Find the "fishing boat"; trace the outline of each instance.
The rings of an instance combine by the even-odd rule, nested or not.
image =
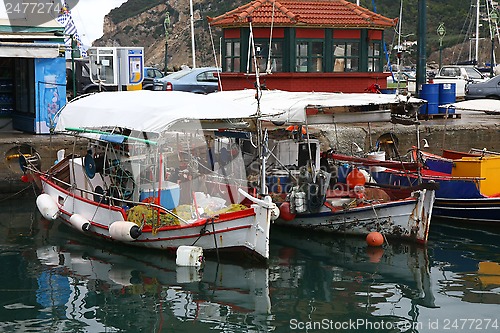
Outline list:
[[[371,174],[378,184],[386,184],[411,186],[420,182],[434,182],[440,184],[436,192],[436,199],[433,212],[434,216],[456,222],[466,222],[496,224],[500,222],[500,198],[499,183],[497,175],[500,167],[500,153],[473,148],[468,152],[461,152],[447,149],[443,149],[441,154],[435,154],[413,147],[410,155],[413,162],[421,166],[419,175],[415,169],[405,168],[396,169],[390,166],[381,172]],[[459,110],[493,113],[498,109],[498,104],[490,100],[471,100],[458,102],[441,106],[447,109],[452,108]],[[391,162],[393,166],[401,162]]]
[[[434,188],[432,184],[417,189],[369,187],[364,176],[353,173],[351,182],[337,182],[336,169],[328,170],[322,167],[319,141],[310,137],[308,127],[311,124],[359,123],[360,119],[371,122],[389,122],[395,119],[410,122],[419,100],[395,95],[371,94],[348,94],[271,91],[262,91],[260,106],[263,119],[267,121],[267,128],[276,128],[280,126],[296,126],[298,134],[292,139],[272,139],[270,134],[266,146],[270,157],[266,165],[268,192],[280,207],[280,215],[275,224],[339,233],[365,236],[371,232],[378,232],[387,238],[404,239],[426,244],[428,235],[434,200]],[[252,96],[246,91],[224,92],[234,100],[252,102]]]
[[[424,167],[421,177],[422,181],[433,181],[440,184],[439,190],[436,191],[436,199],[434,215],[443,218],[456,221],[487,223],[500,223],[500,194],[498,188],[497,172],[500,167],[500,157],[497,153],[474,149],[469,152],[461,152],[446,150],[440,155],[432,154],[424,151],[419,154]],[[385,173],[386,182],[416,182],[417,178],[415,174],[402,173],[387,169]]]
[[[78,231],[101,240],[108,240],[141,247],[173,251],[182,245],[193,245],[217,254],[229,253],[246,257],[258,262],[267,261],[269,254],[269,230],[271,222],[279,211],[268,195],[258,199],[246,193],[246,177],[241,166],[242,156],[226,149],[225,163],[213,163],[214,133],[221,134],[226,130],[247,129],[255,114],[255,108],[223,99],[216,94],[202,95],[180,92],[161,94],[149,91],[96,93],[74,100],[59,112],[55,132],[71,135],[75,140],[73,152],[62,154],[54,166],[43,172],[31,165],[29,156],[20,156],[23,169],[31,173],[43,192],[36,199],[37,207],[45,218],[52,220],[59,218]],[[208,187],[208,183],[217,185]]]

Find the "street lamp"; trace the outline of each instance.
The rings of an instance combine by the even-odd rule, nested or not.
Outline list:
[[[496,32],[496,25],[499,17],[495,9],[490,14],[490,18],[491,38],[491,50],[490,77],[494,77],[494,43]]]
[[[165,46],[164,65],[164,72],[166,75],[167,71],[167,64],[168,58],[167,54],[168,44],[168,30],[170,26],[170,21],[169,12],[166,12],[166,16],[164,21],[165,39]]]
[[[75,52],[77,51],[76,46],[76,41],[74,37],[74,34],[65,34],[61,32],[54,32],[54,35],[60,37],[69,37],[71,40],[71,52],[72,78],[72,82],[73,98],[77,97],[76,96],[76,82],[75,61]]]

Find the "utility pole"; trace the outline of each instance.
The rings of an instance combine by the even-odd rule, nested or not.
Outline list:
[[[416,86],[417,96],[419,96],[422,88],[422,85],[426,83],[426,0],[418,0],[418,15],[417,38],[418,47],[417,50],[417,65],[416,82]]]
[[[494,77],[494,73],[495,59],[494,54],[495,38],[497,29],[496,26],[499,17],[495,9],[490,14],[490,19],[491,39],[491,52],[490,73],[490,77]]]
[[[170,27],[170,18],[169,13],[167,10],[166,15],[164,22],[165,38],[165,45],[164,64],[164,72],[166,75],[167,71],[168,53],[167,54],[168,46],[168,30]]]

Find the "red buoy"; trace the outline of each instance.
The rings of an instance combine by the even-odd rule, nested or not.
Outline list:
[[[280,212],[280,216],[283,220],[288,221],[290,221],[294,219],[296,215],[296,214],[291,213],[290,208],[290,203],[288,202],[283,202],[280,206],[279,208]]]
[[[384,242],[384,238],[382,234],[378,232],[371,232],[367,235],[366,240],[366,241],[369,246],[381,246]]]
[[[350,189],[354,189],[356,185],[357,186],[364,186],[366,182],[366,179],[363,173],[357,168],[353,168],[351,172],[350,171],[346,178],[346,182],[348,186]]]

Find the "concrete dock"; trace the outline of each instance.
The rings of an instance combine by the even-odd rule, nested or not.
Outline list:
[[[469,152],[470,148],[486,149],[492,151],[500,151],[500,115],[489,115],[481,112],[459,111],[460,118],[446,119],[421,120],[418,127],[422,147],[424,138],[430,146],[424,150],[439,154],[443,148]],[[39,154],[41,159],[41,170],[45,170],[55,163],[58,150],[65,149],[66,153],[74,151],[78,153],[85,151],[85,145],[74,146],[73,138],[65,135],[38,135],[28,134],[16,131],[0,132],[0,153],[3,158],[0,164],[0,199],[14,196],[33,195],[33,190],[31,186],[21,181],[22,172],[19,163],[18,154],[21,149],[23,154],[30,152],[35,152]],[[399,140],[399,151],[403,156],[412,146],[416,145],[416,125],[407,126],[384,123],[373,123],[369,125],[365,123],[346,125],[325,125],[315,126],[310,131],[321,138],[322,150],[333,148],[340,152],[351,154],[354,142],[367,152],[374,147],[378,137],[384,133],[393,132]]]

